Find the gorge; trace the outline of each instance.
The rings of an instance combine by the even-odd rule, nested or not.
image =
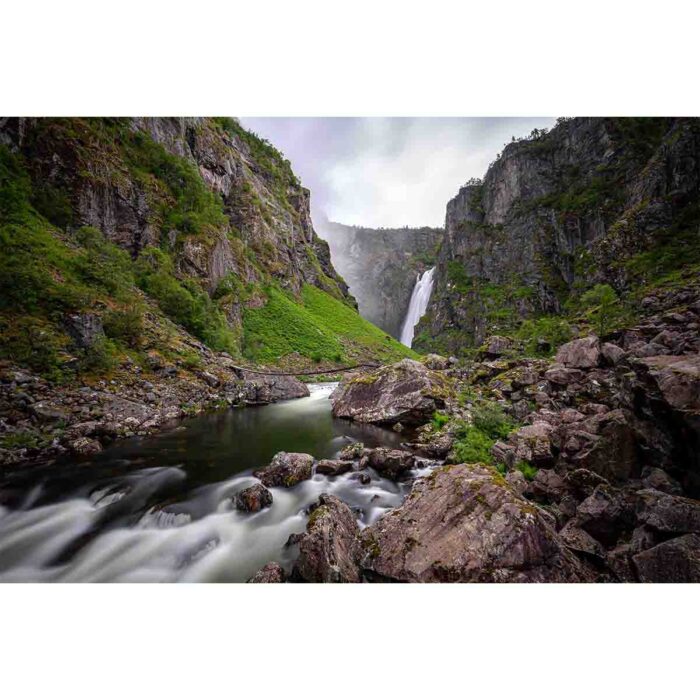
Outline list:
[[[569,118],[507,145],[481,179],[471,178],[447,204],[444,228],[367,228],[311,219],[310,197],[279,150],[229,118],[1,118],[0,134],[0,580],[411,582],[625,582],[700,581],[700,120],[691,118]]]

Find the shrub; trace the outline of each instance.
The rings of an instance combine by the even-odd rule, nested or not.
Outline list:
[[[459,462],[472,463],[482,463],[491,464],[493,461],[491,454],[491,449],[494,443],[492,439],[482,431],[474,426],[465,426],[461,432],[461,437],[454,444],[453,449],[454,455]]]
[[[123,309],[114,310],[107,313],[103,319],[103,326],[107,336],[113,339],[121,341],[129,347],[136,349],[140,347],[144,329],[144,314],[142,306],[134,303],[129,305]]]
[[[107,338],[100,338],[90,347],[85,350],[79,360],[78,365],[79,371],[90,373],[101,373],[108,372],[116,366],[117,362],[117,349],[113,342]]]
[[[580,302],[598,335],[602,336],[614,329],[621,319],[623,312],[620,305],[619,297],[613,288],[606,284],[598,284],[582,295]]]
[[[436,411],[433,415],[431,423],[432,423],[433,427],[439,430],[443,427],[449,422],[450,418],[447,414],[444,414]]]
[[[516,333],[517,338],[524,341],[524,349],[527,355],[542,355],[549,354],[558,347],[571,339],[572,333],[569,323],[563,318],[552,316],[544,316],[539,318],[525,320]],[[546,352],[542,349],[542,340],[551,350]]]
[[[515,426],[510,419],[498,405],[491,403],[483,403],[473,408],[473,422],[474,426],[490,438],[494,440],[506,438]]]
[[[527,481],[532,481],[538,470],[538,468],[532,465],[525,461],[520,461],[515,465],[515,469],[521,472]]]

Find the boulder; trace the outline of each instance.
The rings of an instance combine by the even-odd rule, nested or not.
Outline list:
[[[407,358],[395,364],[382,368],[371,374],[357,376],[340,384],[331,396],[334,417],[353,419],[358,422],[391,425],[401,422],[406,427],[421,425],[429,421],[436,410],[444,409],[445,401],[451,396],[451,384],[445,376],[427,368],[421,363]]]
[[[304,480],[311,478],[314,459],[310,454],[298,453],[278,452],[274,457],[269,466],[255,471],[254,475],[267,487],[292,487]]]
[[[71,442],[69,446],[72,453],[79,456],[90,456],[101,452],[103,448],[101,444],[98,440],[88,437],[79,437]]]
[[[305,534],[298,539],[300,553],[294,568],[294,578],[307,582],[328,583],[360,582],[361,574],[358,562],[360,554],[359,539],[360,528],[350,508],[343,502],[334,496],[322,494],[310,515]]]
[[[295,377],[259,375],[243,372],[244,379],[243,390],[245,401],[250,404],[266,404],[283,400],[306,397],[310,395],[308,386]]]
[[[682,495],[682,490],[681,485],[665,471],[658,468],[654,467],[645,469],[642,473],[642,482],[645,488],[660,491],[674,495]]]
[[[633,556],[633,561],[641,582],[654,583],[700,583],[700,537],[696,534],[688,534],[683,536],[664,542]]]
[[[101,318],[98,315],[90,313],[68,315],[66,319],[66,326],[69,333],[78,347],[83,348],[90,348],[99,340],[105,337]]]
[[[389,512],[362,532],[363,565],[366,576],[371,580],[414,582],[531,582],[588,580],[580,563],[563,545],[539,509],[526,501],[490,466],[461,464],[435,469],[429,477],[417,481],[403,505]]]
[[[624,358],[626,354],[625,350],[614,344],[610,343],[603,343],[601,347],[601,354],[604,361],[611,366],[615,366]]]
[[[246,512],[256,512],[272,505],[273,499],[272,493],[262,484],[255,484],[237,493],[235,500],[235,505],[237,509]]]
[[[480,355],[488,359],[495,359],[504,355],[513,347],[514,341],[510,338],[502,336],[494,335],[486,339],[480,350]]]
[[[634,521],[634,510],[622,492],[617,489],[601,484],[595,488],[594,492],[579,505],[576,512],[575,524],[607,547],[615,544],[622,533],[630,529]]]
[[[368,461],[369,466],[373,468],[381,475],[391,479],[396,480],[405,474],[415,466],[415,458],[410,452],[385,448],[375,448],[367,453]]]
[[[637,364],[643,366],[654,380],[664,400],[673,408],[677,410],[696,412],[700,411],[700,354],[677,356],[666,355],[646,358],[637,362]]]
[[[322,460],[319,460],[316,466],[316,472],[323,475],[334,476],[340,475],[350,471],[353,469],[354,464],[352,460],[339,460],[326,459]]]
[[[515,461],[524,460],[540,468],[552,466],[554,462],[554,456],[552,452],[552,446],[550,437],[554,429],[552,425],[543,421],[539,421],[520,428],[512,433],[508,438],[508,442],[515,447]]]
[[[426,356],[423,361],[423,364],[427,367],[432,370],[447,370],[450,366],[450,361],[446,358],[442,356],[435,354],[431,353]]]
[[[637,492],[637,517],[639,521],[660,532],[672,534],[695,533],[700,533],[700,501],[673,495],[654,490],[642,490]]]
[[[571,520],[559,533],[561,540],[569,549],[578,554],[582,554],[602,561],[605,560],[605,548],[587,532],[578,526]]]
[[[594,335],[571,341],[561,346],[558,351],[555,358],[557,363],[563,364],[565,367],[584,369],[597,367],[599,363],[601,353],[599,340]]]
[[[584,374],[581,370],[573,368],[569,368],[562,366],[555,365],[545,371],[545,378],[554,385],[567,386],[582,381]]]
[[[338,455],[339,459],[344,460],[352,460],[359,459],[363,456],[364,447],[363,443],[359,442],[355,442],[357,443],[352,443],[343,448]]]
[[[284,583],[286,580],[286,575],[284,569],[277,562],[270,562],[263,567],[252,577],[247,581],[250,583]]]
[[[529,485],[528,490],[532,495],[535,500],[545,503],[555,503],[561,500],[567,489],[564,479],[551,469],[539,469]]]

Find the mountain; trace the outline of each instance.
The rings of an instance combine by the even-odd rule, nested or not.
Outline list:
[[[357,300],[360,314],[395,338],[399,338],[417,276],[435,264],[437,253],[443,234],[443,229],[426,227],[417,228],[377,229],[355,226],[349,226],[334,222],[322,222],[319,228],[322,236],[328,241],[335,265],[348,283],[351,292]]]
[[[508,144],[481,180],[469,181],[447,205],[444,240],[438,256],[434,292],[426,315],[418,326],[415,347],[465,354],[493,333],[518,334],[532,345],[553,346],[566,340],[577,324],[586,323],[604,307],[620,317],[607,325],[620,325],[626,316],[634,316],[645,300],[662,290],[694,283],[700,270],[700,120],[688,118],[561,118],[554,129],[533,132],[530,138]]]
[[[303,188],[282,155],[271,145],[243,128],[231,118],[4,118],[0,120],[0,256],[0,356],[53,378],[67,378],[84,369],[116,366],[127,357],[136,362],[149,351],[179,359],[198,352],[197,343],[174,341],[193,337],[210,351],[226,353],[248,363],[268,363],[297,368],[367,359],[390,360],[405,356],[406,350],[357,315],[355,301],[331,263],[328,245],[315,234],[309,212],[309,191]],[[87,331],[74,328],[75,324],[97,328],[98,342],[84,343]]]

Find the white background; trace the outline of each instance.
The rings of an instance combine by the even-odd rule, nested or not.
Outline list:
[[[0,114],[8,115],[553,115],[698,115],[696,18],[690,2],[541,1],[517,2],[305,1],[229,3],[208,1],[24,2],[2,8]],[[697,694],[698,587],[688,586],[169,586],[5,585],[0,588],[0,690],[5,698],[238,698],[364,698],[678,698]]]

